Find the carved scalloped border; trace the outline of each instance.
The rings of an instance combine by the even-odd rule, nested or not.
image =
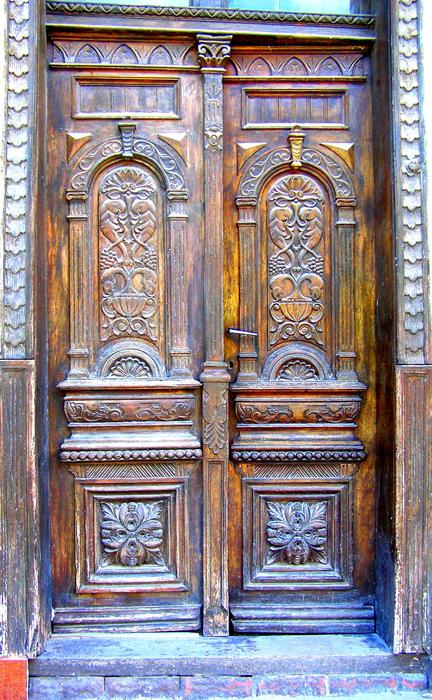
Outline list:
[[[422,146],[419,80],[418,0],[399,0],[396,6],[394,21],[394,31],[397,37],[397,51],[393,54],[394,68],[394,95],[397,105],[394,115],[396,196],[396,234],[399,270],[398,289],[399,302],[398,307],[399,322],[398,345],[398,361],[404,363],[422,364],[425,359],[425,318],[426,314],[424,257],[425,249],[424,214],[422,208]]]
[[[30,204],[28,194],[30,170],[29,117],[30,98],[29,80],[30,62],[29,30],[30,0],[9,0],[7,69],[6,168],[4,211],[4,258],[3,263],[4,307],[3,356],[7,358],[25,358],[28,336],[27,320],[28,312],[28,296],[27,263],[29,242],[27,230]]]
[[[54,0],[49,0],[46,4],[46,12],[72,14],[81,13],[90,14],[151,15],[181,17],[199,17],[215,19],[275,21],[294,22],[305,22],[313,24],[345,25],[374,27],[375,17],[370,15],[342,15],[291,13],[248,10],[232,10],[216,8],[183,7],[179,8],[171,7],[121,5],[106,3],[97,4],[74,2],[58,2]]]

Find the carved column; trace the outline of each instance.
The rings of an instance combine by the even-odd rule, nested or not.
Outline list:
[[[70,312],[70,377],[88,377],[89,359],[88,334],[90,325],[88,310],[89,296],[88,281],[89,277],[88,269],[86,233],[88,216],[86,206],[87,192],[69,191],[66,195],[69,205],[69,228]]]
[[[168,216],[169,249],[170,293],[171,335],[170,349],[171,363],[171,375],[176,376],[190,376],[190,351],[187,337],[189,324],[188,319],[188,290],[185,265],[186,236],[188,216],[185,212],[185,201],[187,197],[187,192],[168,192],[169,207]]]
[[[257,298],[257,286],[258,280],[257,269],[256,202],[255,198],[242,198],[237,200],[239,211],[239,219],[238,223],[240,248],[240,328],[249,331],[255,331],[255,321],[258,317]],[[239,341],[239,370],[237,381],[247,380],[252,381],[258,378],[257,369],[257,344],[256,337],[251,335],[241,335]]]
[[[335,250],[335,263],[334,267],[335,281],[334,289],[335,301],[336,337],[336,374],[338,379],[356,380],[355,364],[356,356],[354,349],[354,318],[355,298],[354,275],[354,235],[355,227],[354,212],[355,200],[349,199],[336,199],[337,215],[336,226],[337,234]]]
[[[210,636],[229,635],[227,549],[228,411],[228,386],[230,378],[224,360],[223,275],[223,97],[222,76],[224,72],[223,64],[230,54],[230,36],[198,35],[198,55],[202,67],[204,102],[204,169],[205,191],[205,280],[204,284],[205,314],[206,358],[201,376],[203,387],[203,465],[204,499],[204,577],[203,634]]]

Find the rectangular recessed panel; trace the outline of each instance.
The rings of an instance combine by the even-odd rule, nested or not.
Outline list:
[[[347,107],[347,99],[344,90],[312,90],[302,91],[285,89],[261,88],[246,88],[243,92],[242,117],[243,128],[286,128],[298,124],[306,128],[348,128]]]
[[[74,78],[74,94],[73,117],[78,118],[98,118],[129,117],[147,119],[175,119],[180,118],[179,112],[178,83],[177,79],[144,80],[137,78],[92,78],[79,76]]]

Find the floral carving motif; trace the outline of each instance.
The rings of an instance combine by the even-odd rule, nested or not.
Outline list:
[[[307,422],[319,422],[323,423],[344,422],[350,422],[354,420],[358,417],[360,410],[360,404],[346,404],[344,405],[340,405],[333,409],[329,406],[322,406],[315,408],[305,410],[304,417]]]
[[[295,501],[285,503],[267,502],[269,518],[267,524],[267,540],[270,550],[267,556],[267,564],[282,562],[297,566],[312,563],[327,563],[326,546],[328,537],[327,532],[327,506],[326,502],[311,503]]]
[[[113,421],[121,419],[125,413],[118,403],[95,403],[93,408],[86,403],[74,401],[66,401],[64,409],[68,420],[72,422],[82,422]]]
[[[203,441],[216,455],[219,454],[226,444],[227,438],[226,432],[227,420],[227,391],[223,390],[217,401],[214,411],[210,411],[210,405],[211,399],[208,391],[204,388],[203,395],[203,416],[204,420]]]
[[[122,357],[116,360],[111,366],[109,371],[109,375],[120,377],[152,377],[152,371],[150,367],[143,359],[131,356],[126,357]]]
[[[319,378],[318,372],[315,366],[311,363],[305,360],[297,359],[290,359],[283,363],[278,372],[277,379],[292,380],[297,380],[301,381],[306,380],[314,380]]]
[[[240,403],[236,405],[236,413],[240,421],[247,423],[267,423],[274,422],[283,423],[288,422],[293,415],[293,412],[286,406],[282,406],[276,405],[272,406],[264,405],[263,407],[251,404],[246,404]]]
[[[123,167],[111,172],[105,178],[100,188],[99,207],[100,246],[99,250],[101,274],[101,339],[106,341],[109,337],[142,335],[155,343],[158,339],[158,324],[159,300],[158,281],[159,269],[156,233],[157,220],[156,187],[152,177],[139,168]]]
[[[268,222],[269,242],[268,273],[269,295],[269,345],[273,346],[291,339],[311,340],[322,347],[324,332],[321,322],[324,314],[325,285],[323,277],[324,269],[323,210],[323,192],[311,178],[299,174],[280,179],[270,190],[268,196]]]
[[[158,420],[165,420],[169,421],[180,420],[187,420],[191,416],[193,405],[192,399],[187,401],[178,401],[169,404],[153,403],[137,409],[136,416],[140,419],[145,421]]]
[[[102,517],[100,525],[100,535],[103,548],[102,566],[118,564],[128,567],[134,567],[146,564],[155,564],[161,566],[165,564],[161,551],[164,533],[161,517],[161,502],[144,503],[136,502],[127,502],[119,503],[101,502],[100,506]]]

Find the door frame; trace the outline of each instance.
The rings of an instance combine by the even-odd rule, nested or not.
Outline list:
[[[432,484],[429,416],[432,408],[432,366],[426,226],[426,204],[421,193],[424,140],[419,130],[422,119],[419,105],[422,73],[419,34],[421,27],[421,0],[372,0],[377,16],[372,63],[377,122],[383,123],[381,137],[375,139],[375,157],[383,172],[392,172],[393,188],[388,177],[377,177],[375,208],[379,259],[377,287],[381,293],[376,322],[378,338],[384,348],[378,374],[378,404],[391,418],[391,425],[382,421],[378,429],[380,473],[377,542],[377,630],[397,653],[431,651],[432,528],[429,498]],[[38,0],[4,0],[8,18],[8,32],[2,68],[7,77],[4,99],[6,115],[0,165],[0,190],[5,192],[2,215],[6,224],[0,232],[3,267],[1,279],[0,370],[3,387],[0,411],[3,432],[12,438],[3,442],[0,460],[1,491],[0,496],[0,591],[4,606],[0,642],[3,656],[17,654],[32,657],[40,651],[51,631],[50,548],[48,531],[47,406],[46,301],[43,270],[44,252],[45,84],[45,12]],[[187,8],[180,15],[193,19],[195,33],[225,31],[253,19],[264,25],[261,13]],[[294,32],[325,32],[329,20],[325,16],[277,15]],[[205,370],[211,404],[226,382],[222,357],[208,357],[209,363]],[[180,12],[161,7],[154,17],[148,9],[130,7],[125,11],[130,22],[138,11],[154,22],[162,15],[177,23]],[[217,474],[210,468],[208,478],[215,478],[224,492],[223,456],[217,456]],[[337,32],[356,31],[356,23],[345,18],[332,23]],[[220,612],[214,624],[225,624],[223,589]],[[207,73],[209,81],[218,75],[216,58]],[[58,3],[59,9],[73,17],[72,5]],[[85,5],[73,4],[76,11],[86,13]],[[56,2],[50,2],[47,9],[52,11]]]

